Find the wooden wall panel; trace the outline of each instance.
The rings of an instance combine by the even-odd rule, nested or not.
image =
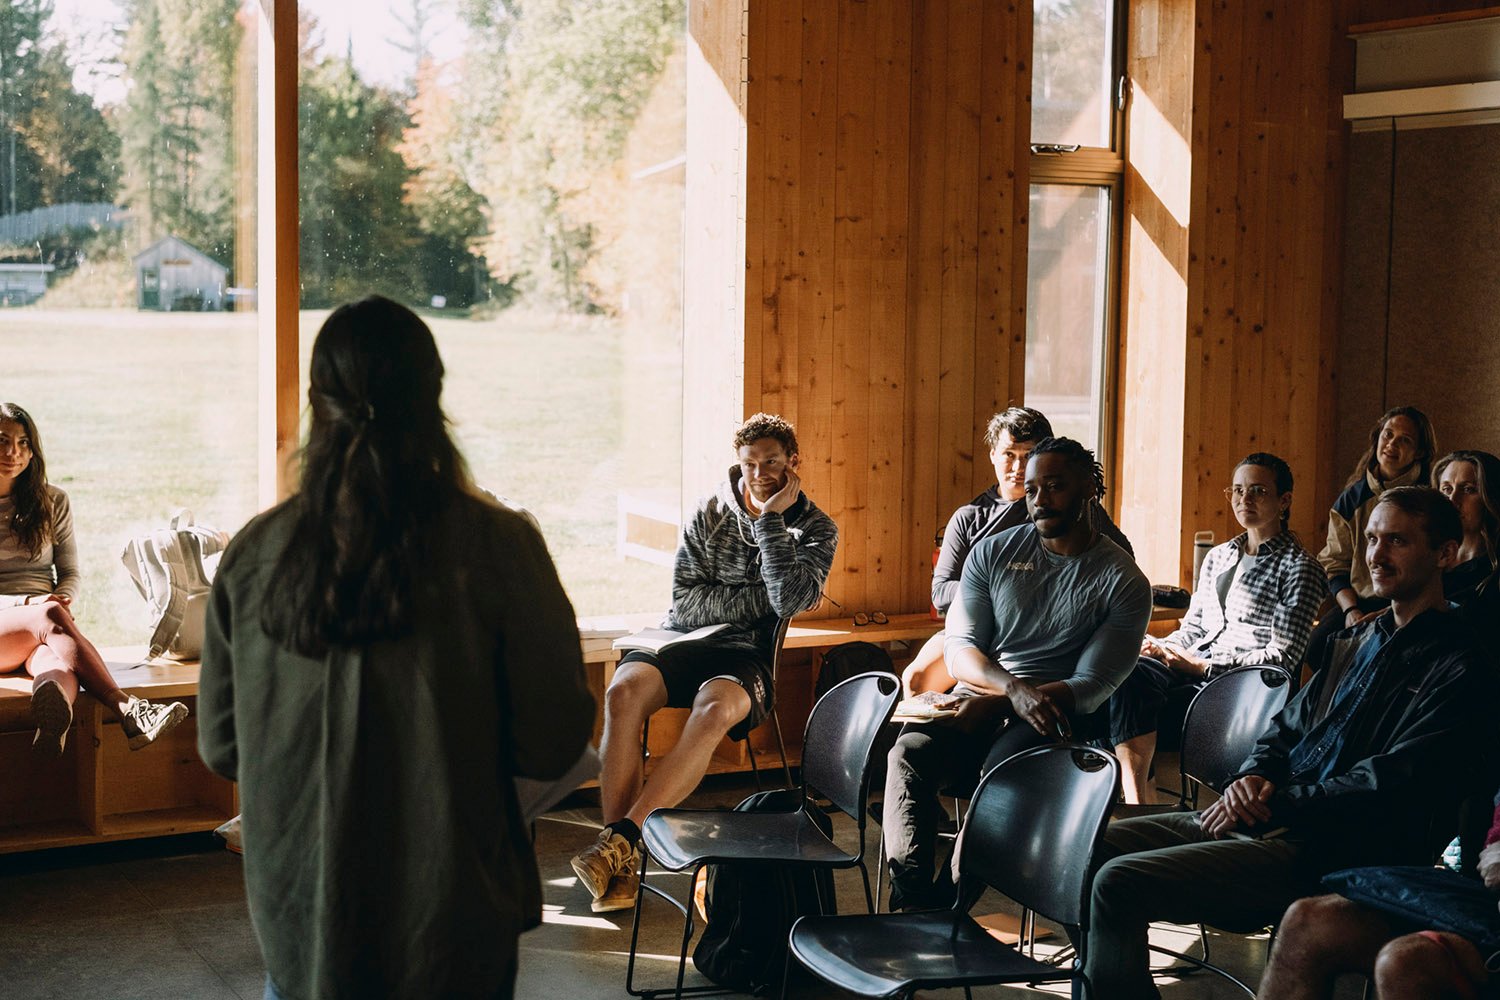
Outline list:
[[[1155,580],[1188,579],[1193,531],[1212,530],[1221,541],[1238,530],[1221,492],[1239,458],[1254,449],[1275,452],[1290,462],[1299,482],[1292,526],[1316,543],[1332,488],[1333,374],[1339,265],[1343,128],[1339,110],[1351,63],[1338,8],[1290,0],[1197,0],[1192,5],[1189,219],[1172,218],[1188,228],[1182,285],[1167,266],[1131,273],[1128,303],[1149,313],[1130,317],[1122,350],[1125,385],[1120,427],[1125,530],[1149,529],[1141,564]],[[1155,56],[1133,55],[1131,74],[1151,74],[1160,120],[1180,123],[1182,56],[1159,47]],[[1127,214],[1135,234],[1163,228],[1150,188],[1136,170],[1127,179]],[[1184,2],[1156,0],[1148,4],[1158,25],[1179,26],[1188,13]],[[1176,243],[1158,238],[1131,250],[1132,264]],[[1178,295],[1185,295],[1186,329],[1170,325]],[[1181,437],[1170,422],[1151,428],[1148,417],[1169,421],[1180,399]],[[1159,353],[1167,368],[1158,378],[1143,373]],[[1128,397],[1148,388],[1160,394],[1147,404]],[[1162,498],[1163,509],[1148,513],[1152,489]],[[1181,350],[1181,381],[1173,382]],[[1148,329],[1158,315],[1169,324]],[[1141,446],[1141,434],[1159,435]]]
[[[746,170],[747,96],[743,66],[747,34],[745,1],[694,0],[688,5],[686,223],[684,238],[684,337],[682,510],[692,512],[697,499],[722,478],[733,457],[728,446],[735,426],[744,418],[740,410],[746,366],[758,364],[743,333],[746,321],[759,315],[758,301],[745,302],[747,239],[760,240],[773,230],[762,225],[748,231],[744,223],[747,177],[763,178],[765,170]]]
[[[1500,365],[1500,295],[1493,277],[1500,272],[1500,229],[1494,208],[1500,205],[1500,125],[1482,124],[1359,134],[1353,138],[1348,219],[1349,266],[1345,267],[1347,307],[1339,348],[1345,376],[1338,395],[1338,469],[1347,474],[1360,452],[1372,423],[1387,407],[1415,404],[1432,418],[1441,451],[1464,448],[1500,451],[1500,403],[1489,388]]]
[[[926,607],[933,535],[955,507],[968,500],[993,477],[978,439],[996,402],[1021,398],[1029,115],[1030,8],[972,0],[776,0],[750,4],[747,246],[744,410],[776,409],[798,423],[808,493],[839,522],[842,542],[827,592],[850,610],[913,611]]]
[[[1192,143],[1206,143],[1206,124],[1192,117],[1195,9],[1194,0],[1144,0],[1131,4],[1127,35],[1127,68],[1132,90],[1127,112],[1127,145],[1124,184],[1123,282],[1115,470],[1109,470],[1116,485],[1116,514],[1134,547],[1138,562],[1153,580],[1168,582],[1178,577],[1183,492],[1168,485],[1183,482],[1184,458],[1180,430],[1184,425],[1189,220],[1207,217],[1200,192],[1192,187]]]

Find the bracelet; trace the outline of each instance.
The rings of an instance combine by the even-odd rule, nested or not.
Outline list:
[[[1356,606],[1345,610],[1344,615],[1346,622],[1349,614],[1361,613],[1359,608]]]

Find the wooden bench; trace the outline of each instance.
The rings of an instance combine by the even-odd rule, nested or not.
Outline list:
[[[887,646],[899,671],[924,642],[943,628],[943,622],[925,613],[890,615],[887,623],[856,626],[852,618],[795,620],[788,632],[778,670],[776,698],[777,710],[790,763],[800,763],[802,733],[813,703],[813,694],[822,657],[828,650],[845,643],[863,641]],[[579,619],[584,657],[597,703],[595,738],[596,745],[602,731],[603,696],[621,655],[611,647],[614,635],[660,625],[662,612]],[[655,759],[670,751],[686,718],[687,710],[668,710],[653,719],[648,750]],[[709,768],[709,774],[745,771],[751,769],[745,745],[725,739],[717,748]],[[753,732],[749,747],[760,769],[779,768],[779,756],[768,726]],[[1181,617],[1182,609],[1153,608],[1150,633],[1165,636]]]
[[[239,812],[235,785],[211,773],[198,757],[195,719],[199,666],[194,662],[162,661],[128,670],[144,653],[144,648],[101,649],[118,684],[129,694],[157,701],[182,701],[190,708],[189,718],[143,750],[132,751],[112,714],[86,693],[76,699],[74,725],[61,758],[47,758],[30,751],[34,729],[30,715],[31,678],[22,672],[0,675],[0,853],[211,830]]]
[[[138,646],[101,649],[123,691],[155,701],[183,701],[190,708],[189,718],[146,749],[132,752],[112,715],[87,694],[76,699],[74,725],[62,758],[47,758],[31,752],[30,677],[22,672],[0,674],[0,853],[211,830],[238,812],[236,787],[208,771],[197,754],[196,707],[199,669],[197,662],[159,661],[131,669],[145,651]],[[800,762],[801,739],[823,652],[854,640],[882,644],[891,650],[898,669],[922,642],[942,628],[942,622],[920,613],[891,616],[887,624],[856,626],[851,618],[798,621],[788,632],[779,669],[777,703],[790,761]],[[583,657],[598,704],[595,741],[602,728],[603,696],[620,656],[612,647],[613,636],[590,633],[655,626],[663,616],[647,614],[581,619]],[[750,767],[744,744],[725,741],[716,753],[710,773],[742,771]],[[686,710],[651,726],[651,751],[657,757],[670,750]],[[780,766],[769,730],[764,727],[752,736],[751,747],[762,767]],[[1156,608],[1152,627],[1175,621],[1181,611]]]

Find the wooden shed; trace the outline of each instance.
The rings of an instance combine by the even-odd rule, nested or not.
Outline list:
[[[223,309],[228,276],[228,268],[178,236],[167,236],[135,256],[133,261],[137,278],[137,308],[165,311],[217,311]]]

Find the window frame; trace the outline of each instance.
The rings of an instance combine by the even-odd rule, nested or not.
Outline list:
[[[1118,396],[1118,376],[1121,350],[1123,274],[1123,192],[1129,83],[1125,71],[1127,51],[1127,0],[1113,0],[1111,59],[1115,84],[1111,109],[1110,147],[1081,147],[1074,151],[1041,152],[1041,144],[1032,143],[1029,161],[1029,187],[1066,185],[1107,189],[1109,209],[1105,274],[1103,350],[1100,362],[1100,396],[1096,419],[1100,430],[1095,450],[1110,485],[1108,497],[1118,497],[1117,440],[1112,431]]]

